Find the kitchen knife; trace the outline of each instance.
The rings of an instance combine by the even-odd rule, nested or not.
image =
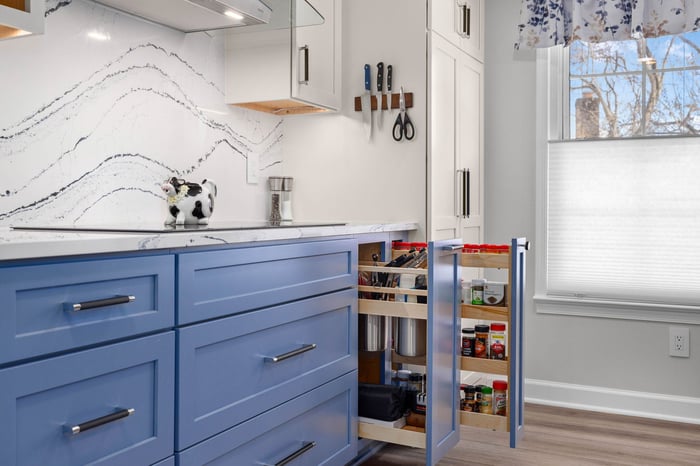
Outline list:
[[[387,68],[387,83],[386,87],[387,91],[387,109],[390,111],[392,108],[392,97],[391,93],[392,87],[392,77],[393,69],[392,65],[388,65]]]
[[[377,65],[377,111],[378,109],[377,118],[377,125],[380,130],[382,126],[383,96],[383,83],[384,63],[380,61]]]
[[[371,138],[372,128],[372,119],[371,96],[371,69],[369,64],[364,64],[364,85],[365,93],[361,97],[361,102],[363,123],[367,136],[368,142]]]

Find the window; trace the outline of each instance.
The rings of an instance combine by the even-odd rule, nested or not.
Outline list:
[[[537,247],[536,305],[538,312],[694,323],[700,323],[700,138],[693,137],[700,129],[700,79],[696,80],[698,48],[679,37],[668,37],[656,45],[648,40],[644,46],[616,42],[597,45],[575,44],[568,50],[557,48],[538,50],[538,91],[547,94],[550,99],[538,99],[538,238],[544,238]],[[700,42],[698,34],[691,40]]]
[[[569,77],[568,82],[570,127],[564,137],[573,139],[683,135],[700,135],[700,32],[680,34],[654,38],[590,44],[579,41],[574,42],[568,50]]]

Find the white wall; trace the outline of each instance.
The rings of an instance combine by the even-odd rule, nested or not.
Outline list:
[[[528,288],[526,293],[524,350],[525,356],[526,398],[546,403],[700,422],[700,328],[691,325],[691,357],[686,359],[668,357],[668,329],[671,324],[649,322],[536,314],[532,298],[534,291],[534,255],[542,240],[535,235],[535,102],[545,96],[535,95],[535,56],[514,59],[513,46],[516,35],[515,26],[519,18],[520,0],[486,1],[485,129],[486,201],[486,219],[485,234],[487,242],[502,242],[514,235],[525,235],[531,240],[533,247],[528,258]]]
[[[284,174],[295,178],[294,195],[294,220],[315,220],[322,219],[377,222],[398,221],[420,221],[424,229],[415,236],[425,239],[426,99],[426,13],[424,0],[353,0],[343,2],[343,86],[342,111],[336,114],[285,117]],[[372,65],[372,89],[376,89],[376,64],[381,61],[393,65],[395,94],[402,85],[406,92],[414,92],[414,107],[407,110],[416,128],[416,137],[411,141],[394,142],[390,134],[398,111],[384,112],[382,130],[374,120],[372,140],[368,142],[362,125],[362,112],[354,112],[354,97],[363,93],[364,63]]]

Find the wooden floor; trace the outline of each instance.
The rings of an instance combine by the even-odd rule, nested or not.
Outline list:
[[[473,465],[538,465],[656,465],[660,466],[681,465],[700,465],[700,425],[675,423],[537,405],[525,404],[525,435],[517,449],[509,449],[507,434],[471,428],[462,427],[461,440],[438,464],[442,466]],[[424,450],[390,445],[383,448],[378,454],[364,462],[361,466],[415,466],[424,465]]]

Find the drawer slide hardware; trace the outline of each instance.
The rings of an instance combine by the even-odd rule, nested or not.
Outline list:
[[[127,304],[135,301],[135,296],[128,295],[130,296],[117,296],[115,297],[72,304],[64,304],[64,310],[71,311],[81,311],[121,304]]]
[[[311,441],[306,443],[299,449],[281,460],[273,465],[271,464],[263,463],[262,466],[284,466],[290,463],[296,459],[316,446],[316,442]]]
[[[305,345],[300,348],[291,351],[274,357],[265,357],[265,361],[268,362],[275,363],[280,362],[285,360],[302,354],[317,348],[317,344],[308,344],[310,345]]]
[[[76,435],[86,431],[112,422],[130,416],[135,413],[135,408],[130,408],[126,409],[122,409],[116,412],[73,426],[66,430],[73,435]]]

